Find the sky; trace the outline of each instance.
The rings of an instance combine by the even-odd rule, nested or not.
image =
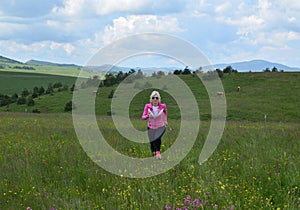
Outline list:
[[[49,0],[45,1],[37,0],[1,0],[0,9],[0,55],[24,62],[33,59],[52,62],[86,65],[93,56],[101,49],[123,38],[133,35],[144,33],[154,33],[170,35],[186,41],[199,49],[212,64],[237,62],[258,59],[262,59],[283,64],[294,67],[300,67],[300,0],[230,0],[226,1],[218,0]],[[142,59],[132,59],[132,65],[143,65]],[[152,56],[158,61],[160,56]],[[161,66],[166,61],[159,61]]]

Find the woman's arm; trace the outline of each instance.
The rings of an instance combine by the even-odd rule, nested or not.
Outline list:
[[[165,126],[168,126],[167,116],[168,112],[167,114],[167,109],[166,105],[164,105],[164,109],[163,114],[164,119],[163,119]]]
[[[149,115],[148,112],[148,108],[147,103],[144,108],[144,110],[142,116],[143,121],[144,120],[148,119]]]

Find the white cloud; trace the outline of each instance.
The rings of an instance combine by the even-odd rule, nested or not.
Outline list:
[[[218,13],[222,13],[227,11],[231,9],[232,8],[232,4],[228,1],[224,3],[217,6],[216,5],[215,12]]]
[[[300,1],[298,0],[278,0],[278,5],[279,3],[280,7],[287,8],[289,10],[298,10],[299,12],[300,8]]]
[[[105,44],[128,35],[147,32],[162,33],[179,36],[195,44],[216,62],[216,58],[225,60],[242,58],[249,59],[259,56],[282,58],[281,52],[288,54],[287,59],[291,62],[299,62],[295,55],[299,54],[300,18],[300,0],[232,0],[228,1],[214,0],[129,0],[53,0],[49,1],[31,0],[21,1],[13,5],[11,0],[2,0],[0,6],[0,52],[4,55],[18,55],[23,61],[24,57],[29,59],[34,58],[47,60],[83,63],[92,55]]]
[[[63,47],[65,51],[68,55],[72,54],[72,52],[73,52],[75,48],[72,44],[68,43],[66,45],[65,43]]]
[[[116,13],[146,14],[153,13],[159,14],[176,12],[183,11],[185,7],[186,2],[179,0],[175,0],[171,1],[167,0],[154,1],[150,0],[63,0],[63,6],[57,6],[52,9],[54,14],[58,14],[64,16],[72,17],[77,16],[83,16],[100,15],[102,16],[111,14]]]
[[[103,40],[104,44],[107,44],[115,40],[123,37],[128,35],[140,33],[154,32],[159,33],[174,33],[182,31],[179,26],[178,20],[174,17],[165,16],[145,15],[133,15],[126,17],[120,17],[113,20],[113,25],[106,26],[104,30],[105,34],[104,33]]]
[[[21,30],[26,30],[27,26],[21,23],[16,23],[4,22],[0,22],[0,38],[8,39],[13,36],[14,36],[15,33],[19,33],[23,31]]]
[[[96,0],[95,3],[96,9],[98,14],[105,15],[110,14],[116,12],[132,12],[137,11],[140,9],[144,9],[149,3],[149,1],[135,0]]]

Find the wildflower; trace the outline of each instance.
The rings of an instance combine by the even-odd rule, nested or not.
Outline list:
[[[185,205],[190,204],[190,199],[191,197],[189,195],[185,198],[184,203]]]
[[[196,208],[199,204],[199,199],[195,198],[197,199],[194,199],[193,203]]]
[[[234,205],[232,205],[228,207],[228,209],[233,210],[234,210]]]
[[[213,204],[213,209],[217,209],[218,207],[218,205],[216,203],[214,206]]]
[[[28,206],[26,209],[27,210],[32,210],[32,208]]]
[[[206,207],[207,206],[209,206],[209,201],[207,199],[205,202]]]
[[[167,210],[171,210],[171,207],[168,205],[166,205],[165,208]]]

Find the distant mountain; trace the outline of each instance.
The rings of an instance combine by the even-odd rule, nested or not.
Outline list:
[[[279,70],[278,71],[282,70],[285,71],[300,71],[300,67],[290,67],[282,64],[276,63],[271,62],[263,60],[252,60],[250,61],[238,62],[226,64],[216,64],[212,66],[216,69],[221,69],[221,70],[227,67],[227,66],[231,66],[232,68],[237,70],[240,72],[250,72],[248,71],[255,72],[261,72],[267,68],[269,68],[271,71],[273,67],[275,67]]]
[[[278,63],[271,62],[264,60],[253,60],[247,61],[230,63],[216,64],[212,65],[213,69],[220,69],[222,70],[228,66],[230,66],[235,69],[239,72],[261,72],[267,68],[271,69],[275,67],[280,71],[300,71],[300,67],[292,67],[288,66]],[[104,72],[118,73],[119,71],[126,72],[130,71],[133,68],[136,72],[140,69],[147,74],[151,74],[154,72],[161,71],[168,72],[172,72],[177,69],[179,70],[183,70],[176,67],[124,67],[107,64],[100,66],[87,66],[83,68],[88,69],[92,69],[97,71]],[[55,66],[78,67],[83,67],[78,65],[72,64],[68,64],[56,63],[45,61],[36,60],[32,59],[24,63],[2,56],[0,56],[0,62],[12,63],[17,64],[41,65]],[[210,70],[211,67],[202,67],[203,71]]]
[[[34,65],[41,65],[56,66],[60,66],[75,67],[80,67],[80,66],[73,64],[63,64],[55,63],[46,61],[32,60],[34,59],[30,60],[26,62],[25,63],[25,64]]]
[[[0,56],[0,62],[12,63],[21,64],[23,63],[20,62],[15,60],[2,56]]]
[[[116,65],[107,64],[103,64],[105,65],[97,66],[85,66],[84,69],[87,70],[91,70],[105,73],[108,72],[113,73],[117,73],[121,71],[123,72],[127,72],[131,70],[132,69],[128,67],[114,66]]]

